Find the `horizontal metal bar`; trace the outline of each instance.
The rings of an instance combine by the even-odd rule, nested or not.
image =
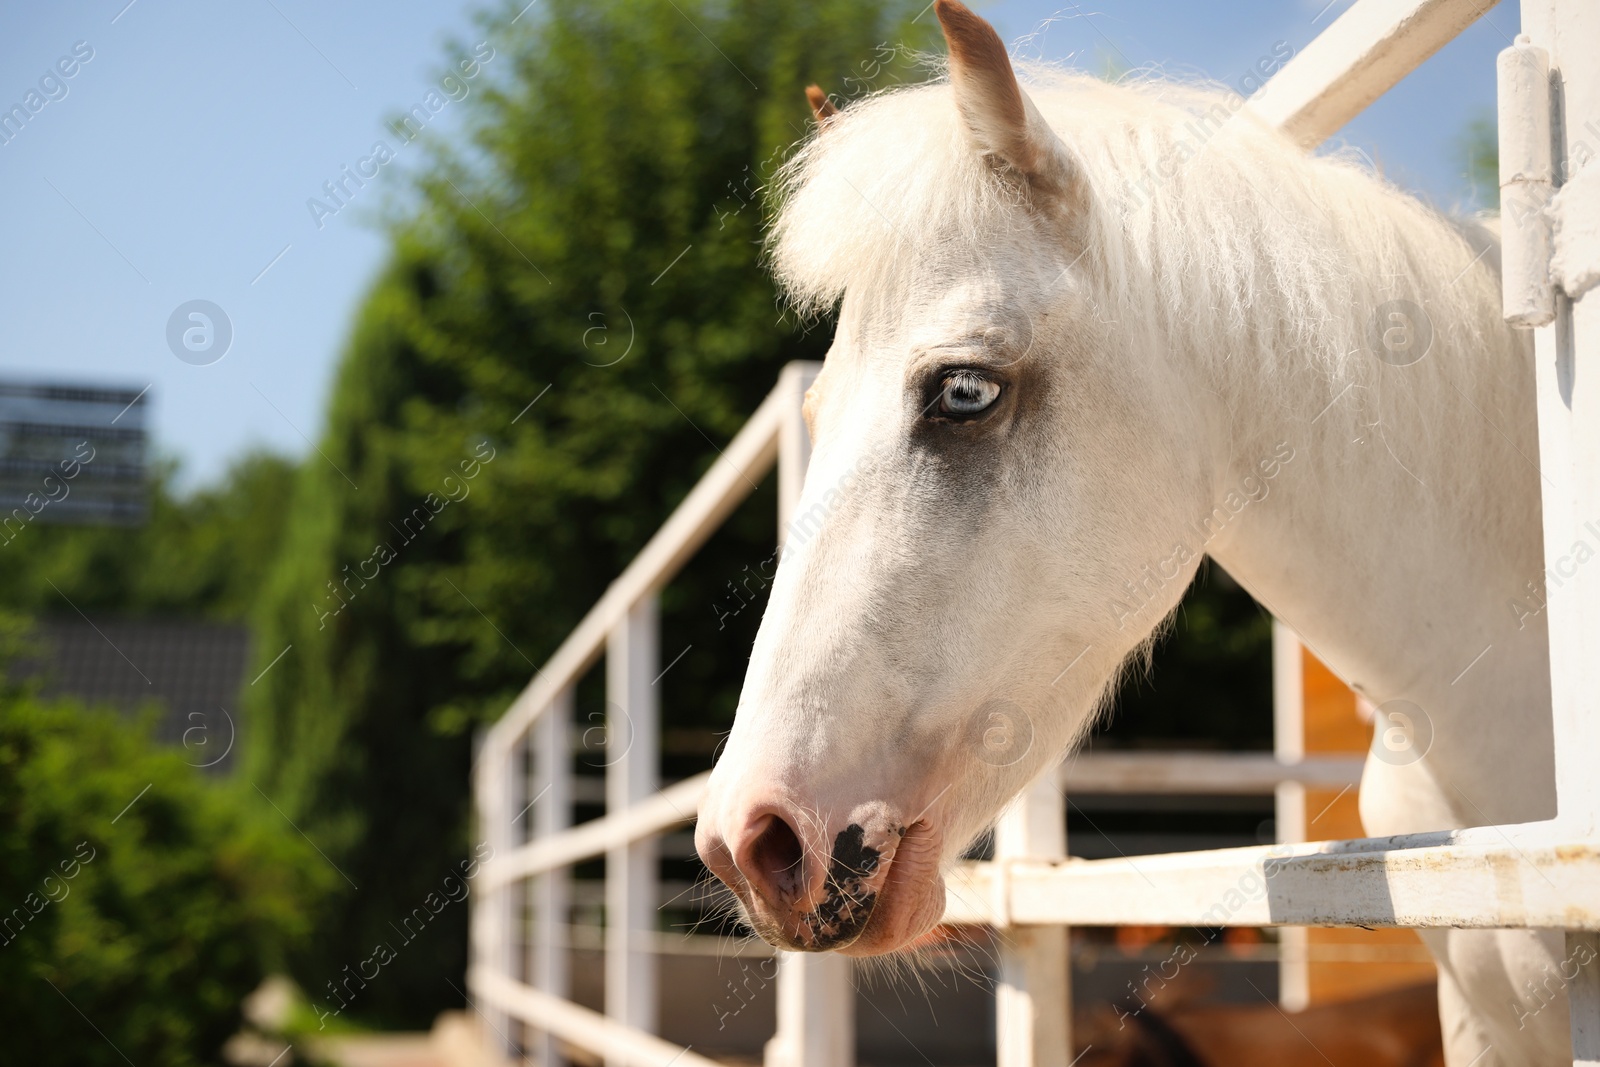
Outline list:
[[[559,692],[571,685],[598,660],[613,629],[640,600],[662,589],[775,465],[784,403],[789,399],[779,387],[774,389],[663,525],[593,607],[485,736],[482,756],[503,751],[532,724]]]
[[[1085,753],[1064,763],[1059,772],[1059,786],[1070,793],[1122,793],[1271,795],[1280,783],[1293,782],[1316,788],[1341,788],[1358,784],[1364,761],[1362,757],[1310,757],[1298,762],[1284,762],[1266,753],[1137,752]]]
[[[1117,793],[1123,792],[1241,794],[1270,793],[1280,781],[1293,781],[1331,788],[1358,781],[1361,761],[1353,758],[1309,759],[1300,763],[1283,763],[1264,753],[1119,753],[1083,755],[1061,768],[1062,780],[1068,792]],[[482,883],[487,889],[580,861],[693,820],[706,788],[709,772],[681,781],[625,811],[595,819],[553,836],[538,839],[496,857],[483,867]]]
[[[494,857],[480,868],[478,876],[482,888],[491,890],[510,882],[592,857],[694,819],[707,787],[710,771],[676,783],[623,811],[592,820],[552,837],[539,839]]]
[[[647,931],[636,931],[636,943],[648,951],[661,956],[712,957],[722,960],[761,959],[774,957],[779,951],[758,938]],[[557,948],[599,952],[605,949],[605,925],[598,923],[557,924],[554,928],[560,937]]]
[[[717,1062],[645,1032],[614,1021],[601,1014],[559,997],[549,995],[483,967],[473,967],[468,974],[469,986],[480,1002],[573,1044],[602,1056],[607,1063],[631,1067],[721,1067]]]
[[[1499,928],[1528,927],[1600,930],[1600,843],[1559,841],[1482,844],[1450,843],[1450,835],[1417,835],[1442,837],[1445,843],[1413,847],[1391,847],[1404,837],[1256,847],[1092,861],[981,863],[963,865],[948,876],[946,922],[1009,925],[1074,925],[1319,926]]]
[[[1493,3],[1488,0],[1359,0],[1281,69],[1248,103],[1247,109],[1303,146],[1311,149],[1325,141],[1473,22]]]

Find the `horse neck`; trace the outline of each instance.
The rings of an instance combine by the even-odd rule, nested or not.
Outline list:
[[[1434,740],[1426,760],[1399,769],[1370,765],[1362,791],[1368,832],[1387,833],[1553,815],[1548,724],[1538,710],[1548,705],[1548,666],[1543,612],[1539,477],[1531,347],[1524,337],[1498,328],[1470,343],[1438,344],[1421,360],[1407,367],[1357,362],[1343,380],[1303,371],[1287,390],[1244,377],[1216,384],[1225,404],[1213,421],[1220,496],[1260,471],[1260,457],[1282,446],[1294,449],[1259,500],[1248,500],[1208,548],[1211,555],[1339,676],[1377,706],[1399,698],[1417,705],[1429,719]],[[1483,786],[1506,774],[1521,777],[1514,790]]]

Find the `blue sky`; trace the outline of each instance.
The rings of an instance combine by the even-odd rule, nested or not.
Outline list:
[[[447,40],[471,46],[484,39],[472,16],[481,4],[439,0],[333,5],[306,0],[243,0],[225,5],[187,0],[93,0],[12,8],[0,34],[0,109],[19,102],[45,78],[50,99],[0,149],[0,203],[5,204],[5,254],[0,259],[0,370],[8,375],[150,386],[150,421],[159,451],[181,459],[184,485],[209,482],[252,446],[302,455],[321,430],[325,400],[351,314],[384,257],[384,241],[373,222],[384,201],[403,192],[402,172],[419,153],[416,144],[402,149],[335,216],[315,220],[306,203],[345,167],[356,168],[380,138],[398,146],[385,121],[423,99],[446,72]],[[1224,7],[1185,0],[1110,0],[1077,8],[1032,0],[1001,0],[978,6],[1010,41],[1050,24],[1021,46],[1022,53],[1093,69],[1156,67],[1233,82],[1281,41],[1299,49],[1349,5],[1343,0],[1239,0]],[[1365,150],[1392,179],[1447,208],[1463,205],[1467,192],[1453,144],[1468,120],[1494,109],[1494,57],[1517,31],[1516,5],[1502,3],[1343,132],[1342,141]],[[214,302],[232,323],[232,343],[221,359],[175,357],[167,336],[175,310],[194,299]],[[431,133],[449,137],[462,110],[451,102],[428,124]],[[180,317],[178,335],[198,323]]]

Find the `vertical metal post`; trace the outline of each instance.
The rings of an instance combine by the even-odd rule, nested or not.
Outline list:
[[[778,469],[779,481],[779,544],[781,548],[800,501],[811,452],[812,444],[803,414],[804,398],[822,368],[818,363],[794,362],[785,366],[780,374],[778,388],[786,397],[779,437]]]
[[[519,740],[503,751],[480,750],[478,773],[478,803],[482,840],[491,848],[490,858],[504,857],[517,844],[512,826],[520,793],[523,747]],[[517,977],[517,950],[521,940],[517,930],[521,885],[513,882],[479,893],[471,921],[473,961],[507,977]],[[510,1017],[491,1007],[484,1009],[485,1044],[507,1056],[516,1055],[510,1039]]]
[[[1555,322],[1535,330],[1535,348],[1546,561],[1567,556],[1574,539],[1600,528],[1600,322],[1600,293],[1575,279],[1571,291],[1555,296]],[[1600,656],[1600,574],[1581,566],[1557,588],[1547,588],[1558,819],[1567,834],[1593,839],[1600,831],[1600,777],[1593,772],[1593,755],[1600,750]],[[1544,50],[1558,93],[1552,93],[1556,194],[1550,210],[1560,219],[1572,203],[1600,196],[1592,153],[1593,131],[1600,127],[1600,67],[1594,63],[1594,42],[1600,38],[1600,11],[1591,0],[1523,0],[1521,25],[1531,47]],[[1600,1065],[1600,965],[1592,934],[1568,933],[1569,956],[1580,970],[1568,986],[1574,1065]],[[1595,236],[1580,225],[1563,235],[1558,224],[1555,256],[1591,266],[1600,255]],[[1558,261],[1551,261],[1557,284],[1568,284]]]
[[[778,1010],[777,1031],[765,1048],[765,1067],[853,1067],[855,1058],[854,993],[851,960],[835,954],[785,954],[781,955],[777,981]],[[789,363],[781,373],[779,386],[788,397],[779,437],[779,542],[783,542],[798,505],[812,445],[802,414],[803,397],[821,368],[815,363]]]
[[[1548,325],[1555,315],[1554,290],[1551,278],[1551,223],[1545,212],[1552,193],[1554,175],[1551,136],[1551,107],[1548,55],[1523,35],[1497,58],[1497,90],[1501,119],[1498,132],[1501,203],[1501,264],[1503,311],[1507,323],[1524,327]]]
[[[1600,1064],[1600,999],[1600,935],[1586,931],[1568,931],[1566,939],[1566,957],[1577,970],[1577,976],[1571,983],[1569,989],[1574,1067],[1595,1067]]]
[[[1600,385],[1594,378],[1600,363],[1600,292],[1591,289],[1576,298],[1558,296],[1555,323],[1535,331],[1538,405],[1546,558],[1553,562],[1571,554],[1573,542],[1600,526]],[[1600,660],[1592,652],[1600,642],[1600,576],[1581,566],[1569,577],[1563,574],[1559,586],[1547,589],[1559,818],[1573,831],[1590,837],[1600,831],[1600,777],[1593,773],[1593,754],[1600,750]],[[1600,35],[1600,12],[1581,0],[1526,0],[1523,13],[1524,26],[1534,46],[1545,49],[1562,90],[1554,123],[1564,159],[1556,168],[1564,184],[1551,210],[1564,214],[1569,196],[1583,193],[1570,187],[1594,149],[1586,144],[1600,127],[1600,70],[1593,61],[1594,42]],[[1589,197],[1600,196],[1592,173],[1587,173]],[[1592,263],[1600,257],[1591,234],[1587,254]],[[1575,245],[1584,239],[1581,234],[1570,239]]]
[[[548,838],[570,827],[572,815],[572,752],[571,729],[575,695],[570,688],[559,694],[533,727],[533,770],[531,788],[533,803],[533,839]],[[530,880],[530,901],[533,918],[529,971],[530,983],[542,992],[565,999],[570,996],[570,966],[568,928],[570,905],[570,874],[567,868],[552,869]],[[526,1044],[539,1067],[560,1067],[561,1061],[553,1036],[542,1031]]]
[[[1297,762],[1305,757],[1303,650],[1297,636],[1281,622],[1274,620],[1272,635],[1274,713],[1274,754],[1282,762]],[[1279,1003],[1284,1010],[1294,1012],[1304,1010],[1309,1003],[1308,931],[1306,927],[1280,927],[1279,932]],[[1305,789],[1299,782],[1280,782],[1275,789],[1275,822],[1277,843],[1293,843],[1305,840],[1307,835]]]
[[[854,994],[850,959],[834,954],[781,953],[777,981],[777,1032],[764,1049],[764,1067],[853,1067],[855,1059]]]
[[[622,813],[658,791],[659,709],[654,681],[658,673],[658,602],[653,594],[637,603],[609,637],[606,660],[607,697],[606,792],[608,814]],[[654,938],[658,905],[658,845],[652,837],[607,851],[606,888],[605,1014],[622,1023],[654,1034],[657,1028],[657,974]]]
[[[481,873],[473,885],[469,901],[469,971],[492,967],[495,930],[493,920],[494,892],[485,888]],[[493,799],[496,789],[496,782],[490,766],[492,760],[484,744],[485,733],[480,732],[475,739],[475,755],[473,773],[474,802],[477,819],[476,832],[486,840],[491,840],[488,831],[494,820]],[[485,1044],[490,1046],[494,1039],[490,1023],[485,1019],[481,1027]]]
[[[1069,959],[1070,931],[1064,926],[1013,927],[1003,930],[996,1008],[998,1067],[1066,1067],[1073,1059],[1070,1022],[1071,1003]],[[1065,801],[1056,787],[1057,771],[1052,766],[1001,816],[995,831],[995,861],[1002,864],[1015,859],[1057,860],[1066,857]]]

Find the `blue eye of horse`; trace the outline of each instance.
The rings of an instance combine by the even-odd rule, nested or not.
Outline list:
[[[942,383],[938,406],[939,414],[961,417],[976,415],[991,406],[999,396],[1001,390],[999,384],[970,371],[962,371],[947,376]]]

